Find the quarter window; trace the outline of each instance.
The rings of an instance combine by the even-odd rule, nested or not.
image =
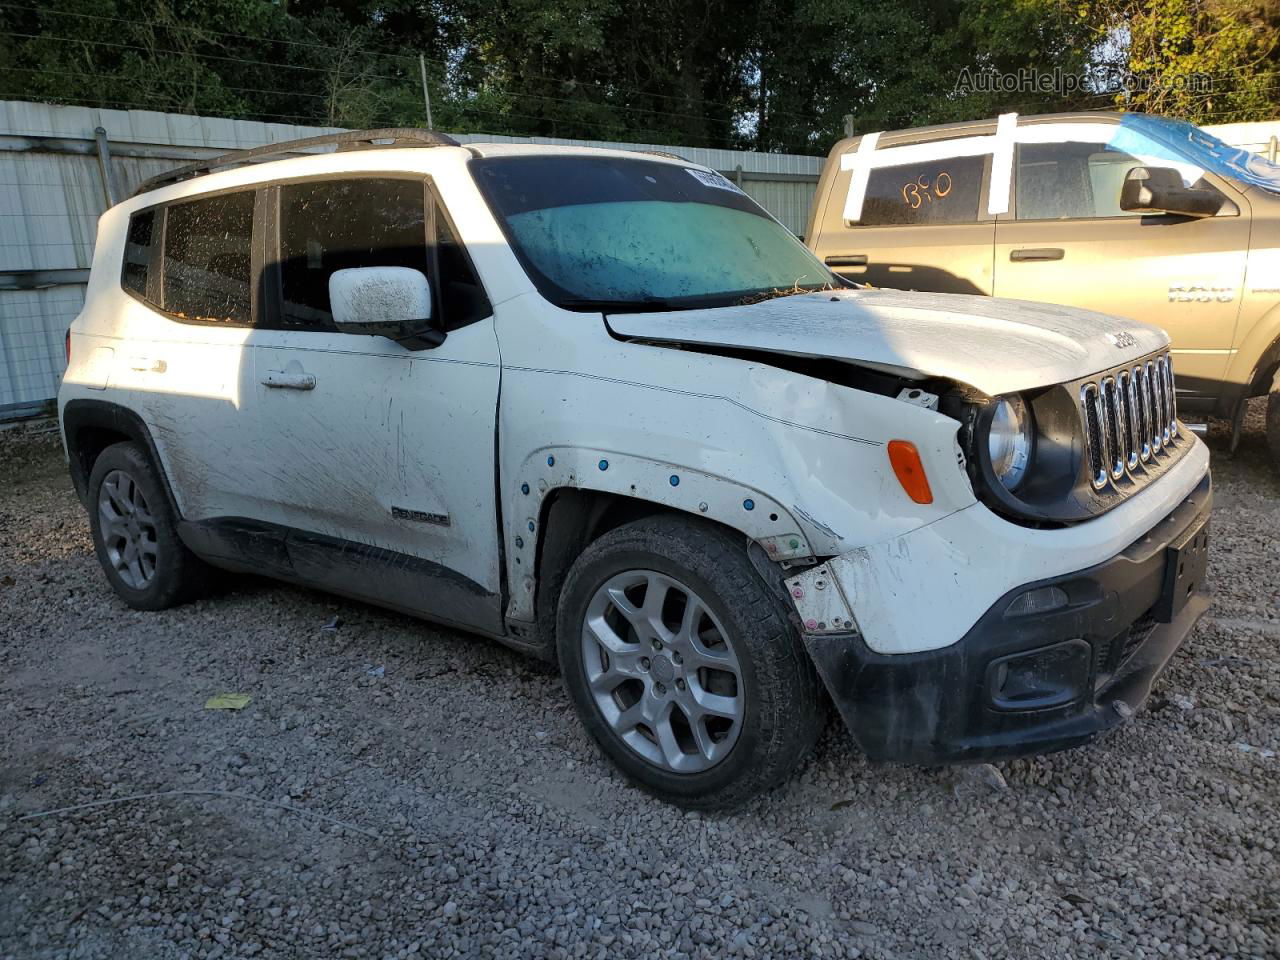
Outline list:
[[[860,223],[865,226],[880,225],[952,224],[977,222],[985,168],[986,156],[963,156],[939,160],[872,169],[869,174]]]
[[[167,209],[162,274],[162,308],[180,319],[202,322],[248,325],[252,319],[252,234],[254,203],[254,192],[240,192],[206,197],[172,205]]]
[[[153,209],[140,212],[133,215],[130,220],[126,241],[122,274],[122,284],[125,289],[143,298],[147,298],[155,234],[154,226],[157,212]]]

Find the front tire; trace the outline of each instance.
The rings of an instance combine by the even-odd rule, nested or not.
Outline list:
[[[749,542],[707,522],[673,515],[640,520],[611,531],[588,546],[569,571],[560,597],[557,628],[558,653],[566,688],[584,725],[606,754],[632,782],[660,798],[689,808],[722,809],[736,806],[786,779],[809,754],[826,718],[819,682],[778,591],[767,584],[748,558]]]
[[[88,484],[88,507],[95,552],[114,591],[131,607],[142,610],[160,610],[194,599],[207,581],[210,569],[180,541],[176,529],[176,518],[163,489],[159,475],[145,452],[136,444],[127,442],[110,445],[95,460]]]

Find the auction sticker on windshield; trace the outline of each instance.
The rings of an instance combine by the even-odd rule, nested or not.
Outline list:
[[[744,193],[736,184],[717,172],[685,168],[688,173],[705,186],[732,191],[738,193]]]

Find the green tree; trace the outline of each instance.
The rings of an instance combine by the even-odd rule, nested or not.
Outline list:
[[[1115,106],[1172,116],[1198,123],[1218,123],[1261,119],[1273,117],[1280,42],[1280,9],[1275,4],[1236,0],[1107,0],[1081,5],[1079,16],[1093,26],[1099,38],[1100,61],[1113,72],[1133,74],[1135,84],[1114,96]]]
[[[1268,117],[1279,66],[1280,2],[1269,0],[706,0],[699,4],[660,0],[641,5],[613,0],[57,0],[0,4],[0,96],[351,127],[417,125],[424,122],[419,56],[425,56],[436,126],[447,130],[821,153],[842,135],[846,114],[859,132],[988,117],[1009,110],[1028,113],[1115,106],[1156,111],[1205,122]],[[1164,82],[1115,94],[1096,87],[985,92],[957,86],[963,74],[1059,73],[1078,77],[1100,68],[1121,69]],[[1210,79],[1208,88],[1183,79],[1202,75]]]

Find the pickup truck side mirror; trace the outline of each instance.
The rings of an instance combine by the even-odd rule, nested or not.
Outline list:
[[[1180,173],[1176,169],[1138,166],[1127,171],[1122,187],[1119,206],[1121,210],[1172,214],[1195,217],[1209,217],[1219,212],[1225,199],[1219,192],[1211,187],[1185,187]]]
[[[431,349],[442,344],[447,335],[433,324],[431,289],[427,278],[420,270],[395,266],[338,269],[329,276],[329,294],[333,319],[342,331],[386,337],[411,350]]]

